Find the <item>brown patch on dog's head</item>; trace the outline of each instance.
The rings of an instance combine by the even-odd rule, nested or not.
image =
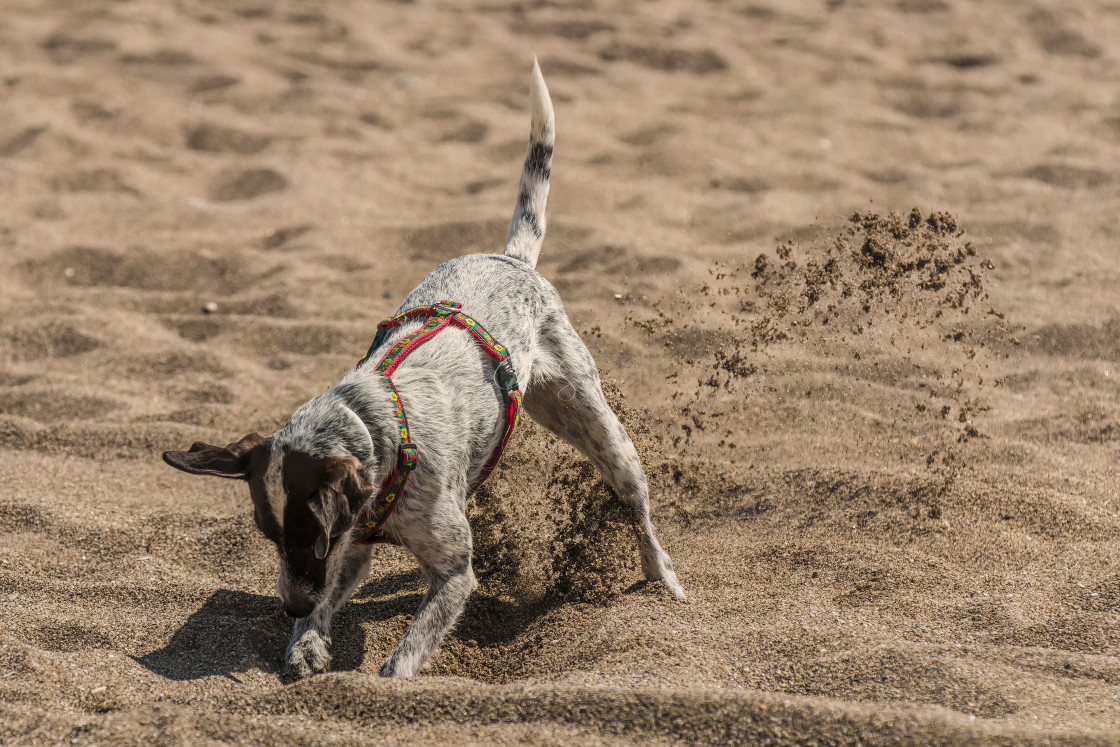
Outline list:
[[[325,559],[333,540],[353,526],[357,513],[373,493],[373,487],[360,474],[361,463],[353,456],[334,458],[315,458],[299,452],[284,455],[282,468],[284,488],[287,495],[284,513],[284,528],[285,544],[294,549],[302,549],[312,545],[316,559]]]
[[[351,527],[360,508],[372,496],[373,488],[360,474],[361,464],[356,457],[315,457],[297,451],[280,454],[280,481],[267,479],[272,453],[266,441],[259,433],[251,433],[224,448],[196,441],[188,451],[167,451],[162,456],[166,463],[184,472],[248,481],[254,504],[256,523],[263,533],[283,550],[301,550],[312,547],[317,558],[325,558],[333,539]],[[280,495],[269,495],[270,490],[284,493]]]
[[[280,539],[277,543],[281,558],[281,577],[278,589],[286,611],[295,618],[305,616],[326,600],[329,556],[333,549],[347,546],[344,538],[354,524],[361,507],[373,492],[373,488],[360,474],[361,463],[354,457],[328,458],[315,458],[299,452],[284,454],[280,461],[285,499]]]
[[[164,452],[163,460],[175,468],[194,474],[211,475],[247,481],[254,506],[254,519],[261,532],[276,545],[281,559],[280,591],[286,609],[297,618],[306,615],[321,601],[327,578],[327,558],[333,548],[342,545],[338,540],[353,526],[362,507],[373,494],[375,488],[361,476],[361,463],[356,457],[315,457],[300,451],[288,451],[255,433],[223,448],[202,443],[195,443],[189,451]]]

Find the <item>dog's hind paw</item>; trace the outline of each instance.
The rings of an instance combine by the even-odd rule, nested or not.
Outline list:
[[[672,562],[667,554],[658,547],[643,548],[642,561],[644,573],[648,581],[660,581],[667,585],[677,599],[682,601],[686,601],[686,595],[679,581],[673,568]]]
[[[662,576],[660,580],[670,588],[676,598],[681,601],[685,601],[687,598],[682,586],[673,570],[670,567]]]
[[[302,678],[314,673],[327,671],[332,659],[329,649],[330,641],[315,630],[308,630],[297,638],[293,638],[288,647],[285,658],[285,670],[288,674],[297,678]]]

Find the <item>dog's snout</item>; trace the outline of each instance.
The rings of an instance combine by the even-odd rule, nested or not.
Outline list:
[[[289,602],[284,602],[283,607],[285,612],[289,617],[296,618],[303,618],[309,616],[314,610],[314,604],[309,601],[293,601]]]

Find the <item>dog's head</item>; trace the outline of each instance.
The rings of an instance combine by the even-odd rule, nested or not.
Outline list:
[[[363,504],[372,496],[374,489],[361,475],[361,462],[353,456],[312,456],[308,451],[284,444],[278,438],[252,433],[224,447],[197,442],[187,451],[170,451],[163,454],[164,462],[190,474],[210,475],[247,481],[253,502],[255,522],[260,530],[276,545],[280,558],[279,592],[286,612],[294,617],[305,617],[322,603],[328,602],[332,574],[338,571],[338,560],[350,541],[350,531]]]

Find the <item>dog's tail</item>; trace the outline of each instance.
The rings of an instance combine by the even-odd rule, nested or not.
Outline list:
[[[538,64],[534,57],[531,85],[532,116],[530,137],[520,182],[518,196],[505,247],[504,254],[523,261],[534,268],[542,245],[546,226],[545,209],[549,188],[550,171],[554,144],[554,114],[552,104]]]

